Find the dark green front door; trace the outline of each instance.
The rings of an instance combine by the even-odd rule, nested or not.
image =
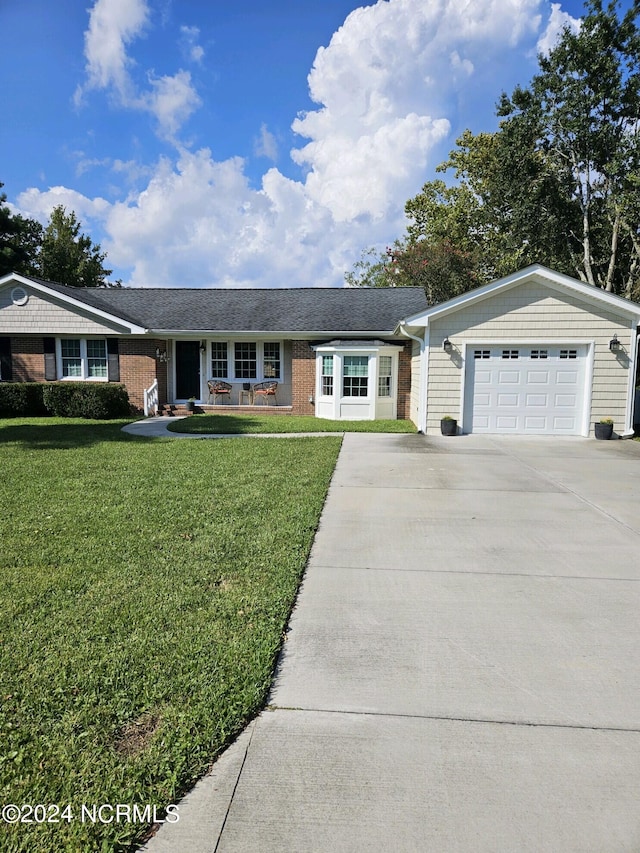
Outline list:
[[[200,356],[199,341],[176,341],[175,347],[176,355],[176,399],[200,398]]]

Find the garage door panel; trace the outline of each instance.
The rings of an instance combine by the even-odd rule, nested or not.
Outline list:
[[[577,394],[555,394],[554,397],[554,405],[557,407],[564,407],[575,408],[577,404]]]
[[[546,394],[525,394],[525,405],[528,407],[544,407],[548,406],[549,402],[549,396]]]
[[[534,431],[543,432],[547,431],[548,419],[543,416],[525,416],[524,420],[525,422],[525,430],[530,432]]]
[[[497,405],[500,407],[513,407],[519,405],[520,395],[516,394],[509,394],[499,393],[497,396]]]
[[[556,384],[566,384],[573,385],[577,384],[578,380],[578,371],[570,371],[558,370],[556,373]]]
[[[586,364],[587,347],[560,344],[556,346],[521,346],[516,349],[497,346],[471,352],[467,367],[465,394],[465,413],[463,430],[469,432],[528,434],[579,434],[581,430]]]
[[[550,380],[550,376],[548,371],[528,371],[527,374],[526,380],[528,384],[549,384]]]
[[[501,414],[496,416],[496,424],[500,430],[505,431],[516,431],[518,427],[518,418],[515,416],[509,416]]]

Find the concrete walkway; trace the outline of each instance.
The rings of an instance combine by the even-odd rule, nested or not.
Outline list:
[[[221,439],[243,437],[255,438],[262,437],[276,437],[280,438],[296,436],[305,437],[312,437],[330,435],[340,435],[341,433],[314,432],[300,433],[234,433],[224,434],[220,433],[202,434],[194,434],[169,431],[168,425],[188,416],[162,416],[160,417],[152,417],[133,422],[123,427],[123,431],[143,437],[158,437],[200,439]]]
[[[180,822],[163,825],[143,850],[149,853],[391,853],[615,853],[640,849],[640,444],[632,441],[599,442],[587,439],[392,436],[346,434],[268,706],[219,760],[212,770],[179,805]]]

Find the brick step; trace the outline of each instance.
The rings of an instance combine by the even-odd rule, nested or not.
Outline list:
[[[158,410],[158,416],[188,416],[192,414],[204,413],[217,414],[259,414],[292,415],[292,406],[256,405],[252,406],[248,405],[240,406],[230,405],[220,405],[196,404],[193,412],[188,410],[184,404],[174,404],[164,403],[159,405]]]

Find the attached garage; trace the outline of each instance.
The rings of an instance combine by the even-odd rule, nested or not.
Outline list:
[[[611,417],[617,435],[632,434],[637,354],[637,332],[640,321],[640,305],[605,292],[536,264],[505,278],[409,317],[399,325],[399,331],[414,340],[411,416],[420,430],[428,434],[440,433],[440,420],[447,416],[457,420],[460,433],[532,435],[591,435],[594,421]]]

